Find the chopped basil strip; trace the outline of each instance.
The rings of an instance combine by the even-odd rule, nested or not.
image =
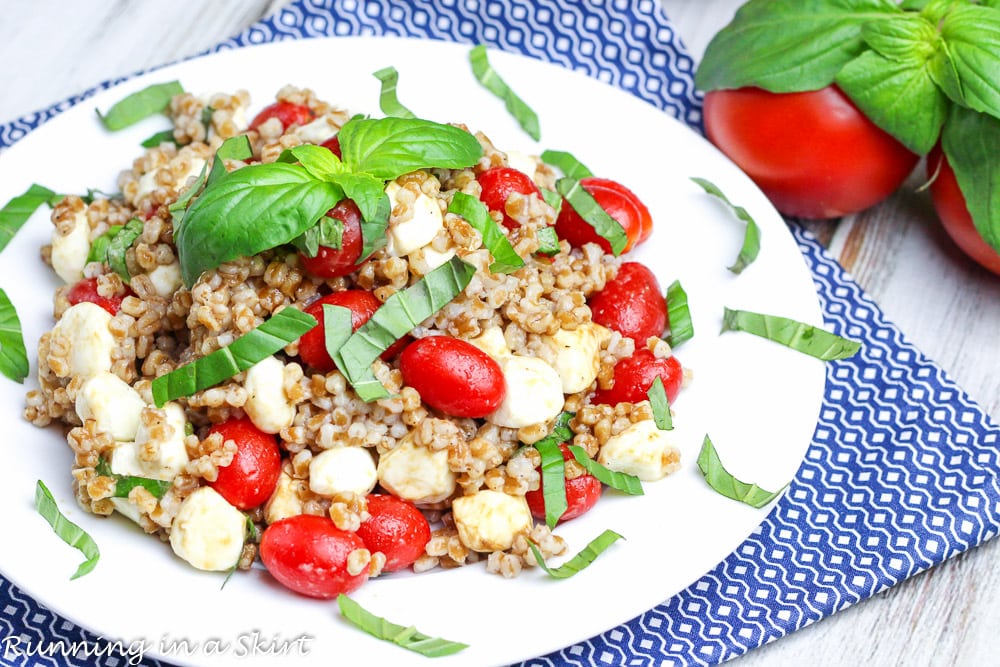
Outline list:
[[[105,232],[93,240],[90,247],[87,258],[88,263],[94,261],[105,262],[107,258],[107,251],[111,241],[125,227],[122,225],[111,225]]]
[[[724,311],[722,331],[741,331],[753,334],[784,345],[792,349],[825,361],[849,358],[859,351],[862,344],[858,341],[848,339],[811,325],[784,317],[733,309],[726,307]]]
[[[603,533],[589,543],[585,548],[564,564],[556,568],[551,568],[546,564],[542,555],[535,544],[529,541],[529,545],[537,563],[550,577],[558,579],[566,579],[583,570],[596,560],[596,558],[615,542],[624,537],[607,528]]]
[[[49,524],[58,537],[67,544],[79,550],[87,559],[80,565],[71,579],[76,579],[91,572],[97,564],[100,556],[99,548],[88,533],[65,517],[60,511],[52,494],[42,481],[38,480],[36,485],[35,500],[35,506],[37,511]]]
[[[705,192],[718,198],[730,208],[738,218],[746,223],[745,235],[741,249],[735,263],[728,268],[732,273],[739,274],[757,258],[760,248],[760,230],[753,218],[743,207],[732,204],[716,185],[706,179],[695,177],[690,179],[700,186]]]
[[[494,262],[489,266],[490,273],[511,273],[523,267],[525,262],[517,253],[500,227],[489,214],[487,207],[480,200],[461,192],[456,192],[449,207],[448,211],[462,217],[475,229],[482,235],[483,243],[493,256]]]
[[[486,46],[479,44],[469,52],[469,58],[473,73],[479,83],[503,101],[507,110],[514,118],[525,132],[537,142],[540,138],[540,130],[538,116],[510,87],[497,73],[488,61]]]
[[[97,199],[99,195],[108,200],[115,199],[122,199],[122,193],[107,193],[99,189],[93,188],[88,188],[85,194],[81,196],[81,200],[88,204],[92,204]],[[53,201],[50,201],[50,205],[53,205],[62,197],[56,196]]]
[[[377,203],[375,215],[370,219],[362,217],[361,226],[363,245],[356,266],[370,257],[376,251],[387,245],[387,236],[386,232],[391,214],[391,204],[389,198],[383,192]]]
[[[225,140],[217,150],[205,184],[206,188],[227,173],[223,160],[247,160],[253,156],[252,148],[248,135],[239,135]]]
[[[578,463],[590,474],[606,485],[629,495],[645,495],[640,479],[634,475],[611,470],[589,457],[585,449],[576,445],[569,445],[568,448]]]
[[[693,338],[694,330],[688,303],[687,294],[678,280],[674,280],[667,289],[666,298],[668,317],[669,334],[666,339],[672,348],[676,348],[684,342]]]
[[[331,304],[323,304],[322,308],[324,320],[324,343],[327,352],[333,359],[352,333],[352,311],[348,308]]]
[[[575,413],[564,411],[557,416],[552,429],[549,434],[535,444],[536,449],[539,442],[545,442],[558,445],[573,438],[573,432],[569,425],[570,421],[575,417]]]
[[[55,192],[38,184],[33,184],[23,193],[13,198],[0,209],[0,250],[4,249],[17,232],[40,206],[47,203],[51,205],[53,201],[57,196]]]
[[[320,246],[335,249],[341,248],[343,230],[343,224],[340,220],[324,215],[315,226],[308,229],[299,236],[292,240],[292,244],[306,256],[312,258],[317,256]]]
[[[562,206],[563,200],[562,196],[557,192],[544,188],[540,188],[544,201],[552,207],[557,215],[560,211]]]
[[[206,142],[211,132],[212,126],[212,121],[215,110],[213,107],[207,105],[202,110],[200,120],[205,130]]]
[[[568,508],[568,504],[565,487],[565,461],[559,445],[554,439],[544,438],[533,445],[540,455],[541,481],[545,511],[545,521],[550,529],[555,527],[559,520]]]
[[[673,426],[669,402],[662,380],[660,376],[656,376],[648,390],[647,395],[650,402],[653,413],[654,421],[658,429],[663,430],[672,430]]]
[[[98,110],[98,114],[107,129],[113,131],[123,129],[145,118],[165,110],[174,96],[184,92],[178,80],[152,85],[129,95],[115,104],[102,115]]]
[[[748,484],[737,479],[728,472],[722,463],[715,448],[708,435],[706,435],[697,460],[698,466],[708,485],[722,495],[757,508],[765,506],[782,493],[784,487],[775,492],[766,491],[755,484]]]
[[[381,83],[379,102],[381,111],[387,116],[406,118],[414,118],[415,116],[410,110],[399,102],[397,95],[398,72],[395,68],[390,66],[372,73]]]
[[[554,227],[549,226],[538,228],[536,232],[536,238],[539,244],[538,253],[551,256],[559,253],[561,249],[556,231]]]
[[[127,498],[133,488],[138,487],[144,488],[157,498],[162,498],[172,485],[173,482],[129,475],[120,475],[113,472],[109,463],[101,457],[94,471],[100,476],[112,478],[115,482],[115,490],[112,497]]]
[[[565,177],[556,182],[557,191],[565,199],[587,224],[593,227],[596,233],[608,242],[614,255],[620,255],[626,246],[628,241],[626,233],[620,223],[609,215],[584,188],[578,180]]]
[[[129,283],[131,278],[126,261],[126,252],[141,235],[143,231],[143,221],[133,217],[125,226],[108,241],[105,255],[109,267],[122,278],[125,283]]]
[[[151,387],[155,405],[160,408],[168,401],[187,396],[212,386],[245,370],[280,350],[316,325],[318,321],[310,315],[293,308],[285,308],[254,329],[248,332],[228,345],[197,359],[153,380]]]
[[[174,135],[174,129],[169,129],[154,134],[145,140],[141,142],[141,146],[145,148],[150,148],[157,147],[163,143],[171,143],[178,145]]]
[[[428,636],[418,631],[415,627],[398,625],[367,611],[345,594],[339,594],[337,598],[338,607],[343,617],[365,632],[374,637],[394,644],[427,657],[439,657],[455,654],[469,647],[466,644]]]
[[[29,363],[24,342],[20,322],[16,310],[5,291],[0,287],[0,373],[12,380],[21,383],[27,377],[29,370]]]
[[[544,150],[540,156],[543,161],[548,164],[554,166],[563,172],[564,176],[577,180],[593,176],[591,170],[578,160],[575,156],[568,152],[553,150]]]

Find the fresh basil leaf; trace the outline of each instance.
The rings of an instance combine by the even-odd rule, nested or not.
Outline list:
[[[688,304],[688,296],[679,281],[675,279],[667,289],[666,298],[668,317],[669,334],[666,339],[669,345],[674,349],[694,336],[693,323]]]
[[[727,308],[724,311],[722,331],[743,331],[781,344],[794,350],[825,361],[850,358],[862,347],[860,342],[842,337],[806,323],[783,317]]]
[[[341,247],[343,231],[343,224],[340,220],[327,216],[323,216],[318,223],[304,232],[298,237],[292,240],[292,244],[306,256],[312,258],[317,256],[320,245],[337,250]]]
[[[637,476],[627,473],[612,470],[590,458],[582,447],[575,445],[569,445],[568,448],[578,463],[590,474],[606,485],[629,495],[639,496],[644,494],[641,481]]]
[[[57,536],[67,544],[79,550],[87,559],[80,565],[71,579],[76,579],[89,573],[96,567],[100,556],[99,548],[90,535],[77,525],[69,520],[61,513],[55,500],[48,488],[41,480],[37,480],[35,495],[35,506],[37,511],[53,529]]]
[[[242,256],[250,256],[289,242],[313,225],[344,196],[341,188],[331,183],[317,179],[301,166],[275,162],[248,165],[220,177],[211,187],[207,187],[188,209],[175,236],[183,280],[189,288],[204,271],[216,268],[223,263]]]
[[[332,360],[353,332],[352,319],[352,312],[349,308],[328,304],[323,304],[324,328],[324,342],[326,350]]]
[[[561,249],[558,236],[554,227],[548,226],[538,228],[536,232],[536,238],[539,244],[537,252],[546,255],[551,256],[559,253]]]
[[[696,86],[704,91],[755,86],[774,92],[793,92],[819,89],[833,82],[835,76],[845,64],[857,57],[866,48],[860,31],[868,23],[885,23],[900,16],[903,11],[891,0],[750,0],[737,11],[733,21],[715,35],[707,47],[695,77]]]
[[[654,422],[659,430],[673,430],[672,419],[669,402],[662,380],[660,376],[656,376],[648,390],[647,395],[653,412]]]
[[[946,54],[957,79],[958,89],[946,84],[946,89],[956,101],[974,110],[1000,117],[1000,77],[996,76],[1000,68],[1000,12],[993,8],[964,4],[955,4],[945,16],[940,27],[941,37],[947,46]]]
[[[475,164],[482,155],[482,147],[474,136],[463,129],[422,119],[410,118],[387,118],[375,119],[354,117],[345,124],[338,133],[344,163],[350,172],[363,173],[385,180],[391,180],[403,174],[426,168],[463,168]]]
[[[493,68],[489,62],[486,47],[481,44],[472,48],[469,54],[469,59],[474,76],[480,84],[504,102],[506,109],[514,118],[525,132],[537,142],[540,138],[540,129],[538,116],[525,101],[518,96]]]
[[[57,196],[55,192],[43,186],[33,183],[24,193],[13,198],[0,209],[0,252],[4,249],[14,236],[40,206],[44,204],[51,204]]]
[[[542,439],[533,445],[540,455],[541,481],[545,511],[545,521],[550,529],[554,528],[568,507],[565,485],[565,461],[559,444],[547,439]]]
[[[227,173],[223,160],[249,160],[253,155],[252,147],[248,135],[238,135],[225,140],[216,151],[205,185],[207,188]]]
[[[448,211],[463,218],[482,235],[483,244],[489,251],[495,260],[489,267],[490,273],[513,273],[524,266],[524,261],[517,253],[500,227],[489,214],[485,204],[476,198],[461,192],[455,192]]]
[[[561,209],[563,202],[562,196],[557,192],[544,188],[539,188],[546,203],[550,205],[554,210],[557,216]]]
[[[111,241],[124,227],[123,225],[111,225],[106,231],[92,241],[86,261],[87,263],[97,261],[102,263],[107,261],[107,251]]]
[[[575,417],[575,413],[564,411],[557,416],[552,428],[548,435],[538,442],[544,442],[550,444],[558,445],[573,438],[573,432],[569,425],[570,421]]]
[[[154,84],[127,96],[108,109],[104,114],[97,112],[107,130],[114,131],[121,130],[166,109],[173,97],[184,92],[183,88],[177,80],[163,83]]]
[[[88,188],[85,194],[80,197],[83,202],[89,205],[93,203],[97,200],[99,196],[109,200],[114,199],[122,199],[122,193],[107,193],[99,189],[93,188]],[[61,198],[61,196],[57,195],[50,199],[50,206],[54,206]]]
[[[379,178],[363,173],[345,173],[334,176],[331,180],[343,189],[345,196],[355,202],[364,220],[374,221],[382,219],[383,212],[386,225],[391,209],[387,208],[383,210],[383,206],[389,207],[388,197],[385,193],[385,183]]]
[[[179,145],[176,141],[173,128],[155,133],[143,141],[142,141],[140,145],[145,148],[152,148],[160,146],[163,143],[172,143],[175,145]]]
[[[374,216],[370,218],[362,217],[361,226],[363,245],[362,250],[356,265],[360,264],[378,250],[387,245],[387,231],[391,209],[391,204],[388,197],[383,191],[382,196],[378,199]]]
[[[708,435],[706,435],[697,460],[698,466],[704,478],[711,488],[724,496],[744,503],[756,508],[764,507],[783,492],[784,487],[774,492],[766,491],[755,484],[742,482],[729,473],[722,463],[715,448]]]
[[[143,231],[143,222],[135,217],[127,222],[125,226],[108,241],[105,256],[109,267],[122,278],[125,283],[129,283],[131,278],[126,261],[126,252],[141,235]]]
[[[287,307],[275,314],[269,319],[226,346],[212,352],[153,380],[151,386],[154,404],[161,408],[166,402],[190,395],[219,383],[245,370],[282,349],[318,324],[316,319],[310,315],[294,308]]]
[[[193,182],[183,191],[178,196],[175,201],[168,205],[168,212],[170,213],[172,221],[175,241],[181,227],[182,227],[188,206],[196,194],[200,192],[206,184],[208,176],[208,164],[206,163],[202,168],[199,174]]]
[[[580,216],[585,222],[592,226],[597,234],[608,242],[614,255],[618,256],[623,252],[628,242],[627,236],[621,224],[607,213],[585,189],[579,180],[564,177],[556,181],[556,188],[559,193]]]
[[[741,206],[734,205],[716,185],[705,178],[693,177],[690,179],[700,186],[707,193],[716,197],[726,204],[740,220],[746,223],[744,238],[739,254],[733,265],[727,268],[733,273],[739,274],[757,258],[760,248],[760,229],[751,215]]]
[[[563,565],[556,568],[551,568],[546,564],[542,555],[535,544],[529,541],[529,545],[537,563],[550,577],[557,579],[566,579],[583,570],[595,561],[607,548],[620,539],[624,539],[621,535],[609,529],[607,529],[593,540],[581,551]]]
[[[956,179],[975,226],[980,235],[991,247],[1000,253],[1000,162],[997,158],[997,148],[1000,144],[1000,120],[989,115],[973,111],[953,104],[942,133],[942,148],[955,174]]]
[[[592,177],[593,173],[571,153],[563,151],[553,150],[546,150],[541,153],[541,158],[544,162],[557,168],[567,177],[579,180],[583,178]]]
[[[142,477],[141,476],[121,475],[113,472],[109,463],[102,457],[95,468],[96,474],[115,480],[115,490],[112,497],[127,498],[133,488],[140,487],[144,488],[156,498],[161,499],[172,486],[173,482]]]
[[[22,384],[29,372],[29,365],[20,322],[16,310],[5,291],[0,287],[0,373],[12,380]]]
[[[344,594],[339,594],[337,598],[338,607],[343,617],[368,634],[378,639],[390,642],[408,650],[413,651],[427,657],[438,657],[452,655],[468,648],[467,644],[431,637],[418,631],[412,626],[404,627],[377,616],[365,610],[356,602]]]
[[[406,118],[414,118],[415,116],[409,109],[400,103],[397,96],[398,72],[395,68],[390,66],[379,70],[372,74],[380,81],[381,85],[379,101],[381,111],[387,116]]]
[[[311,174],[317,179],[333,181],[336,176],[345,172],[345,167],[339,158],[331,151],[323,147],[310,144],[304,144],[284,150],[278,158],[278,162],[293,163],[298,162]]]

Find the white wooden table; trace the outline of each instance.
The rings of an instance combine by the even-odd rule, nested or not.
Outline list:
[[[901,194],[867,212],[835,222],[817,223],[812,227],[844,265],[918,347],[942,365],[996,420],[1000,415],[1000,352],[996,332],[1000,331],[1000,280],[966,260],[938,226],[927,193],[917,193],[918,178]],[[103,80],[192,55],[237,32],[283,4],[282,0],[190,0],[111,2],[99,0],[1,0],[4,17],[0,29],[0,122],[10,120],[83,90]],[[1000,583],[1000,545],[995,540],[871,599],[750,654],[738,661],[744,664],[817,665],[984,665],[996,663],[999,644],[1000,608],[993,596]],[[729,21],[742,0],[661,0],[693,54],[699,58],[711,36]]]

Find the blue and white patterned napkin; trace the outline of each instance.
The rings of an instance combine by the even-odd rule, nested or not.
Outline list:
[[[618,628],[524,665],[718,664],[868,597],[997,534],[1000,523],[999,430],[973,401],[910,343],[807,231],[790,227],[811,270],[829,329],[864,342],[860,355],[828,364],[825,398],[814,437],[796,479],[759,528],[725,560],[683,592]],[[283,39],[338,35],[396,35],[484,44],[579,70],[640,97],[700,130],[700,99],[693,86],[693,64],[656,0],[609,0],[580,3],[569,0],[364,0],[313,2],[299,0],[216,48],[223,49]],[[94,642],[97,638],[45,609],[0,577],[0,637]],[[11,144],[44,121],[114,81],[0,129],[0,147]],[[122,660],[16,656],[0,654],[0,665],[81,665],[107,667]]]

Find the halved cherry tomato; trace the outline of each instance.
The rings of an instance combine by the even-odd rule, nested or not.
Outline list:
[[[628,240],[623,252],[626,252],[648,238],[653,226],[651,214],[645,205],[633,192],[623,185],[610,179],[591,177],[587,177],[580,180],[581,185],[610,216],[622,225]],[[591,242],[597,243],[608,253],[612,252],[610,243],[599,235],[568,203],[564,201],[555,225],[558,236],[566,240],[575,248]]]
[[[343,229],[340,248],[332,248],[320,245],[316,257],[307,257],[304,253],[299,254],[303,266],[309,273],[322,278],[333,278],[347,275],[353,272],[363,247],[363,241],[361,227],[361,213],[353,200],[345,199],[325,214],[343,223]]]
[[[254,118],[248,128],[255,131],[261,124],[272,118],[278,118],[284,130],[293,125],[304,125],[315,118],[315,114],[308,106],[284,101],[278,101],[262,109]]]
[[[299,356],[307,364],[322,373],[328,373],[336,367],[326,349],[325,340],[325,319],[323,313],[323,304],[329,304],[348,308],[352,314],[352,330],[356,330],[366,322],[382,304],[373,293],[360,289],[336,291],[319,299],[303,310],[317,319],[318,324],[303,335],[299,342]],[[382,360],[391,360],[409,341],[409,337],[403,337],[381,354]]]
[[[676,357],[657,358],[647,349],[639,349],[631,356],[616,362],[613,373],[613,386],[608,389],[598,389],[591,400],[592,403],[614,405],[621,402],[637,403],[647,399],[648,390],[658,375],[661,379],[669,402],[673,402],[679,393],[683,379],[683,369]]]
[[[224,440],[234,440],[237,450],[230,465],[219,467],[217,479],[209,484],[231,504],[241,510],[252,509],[266,502],[274,491],[280,475],[281,455],[275,436],[265,433],[257,428],[249,418],[231,419],[211,427],[209,433],[220,433]]]
[[[411,503],[395,496],[384,494],[372,494],[367,497],[367,505],[370,518],[361,523],[356,533],[371,552],[382,552],[386,557],[386,564],[382,567],[383,572],[392,572],[409,566],[422,555],[431,536],[429,523],[422,513]]]
[[[348,570],[348,560],[352,552],[366,548],[361,538],[356,534],[338,529],[328,517],[303,514],[282,519],[268,526],[261,536],[259,553],[262,561],[269,573],[282,584],[291,590],[310,597],[325,599],[333,598],[342,593],[350,593],[362,585],[369,577],[368,568],[364,566],[358,574],[351,574]]]
[[[502,224],[512,231],[521,225],[506,213],[506,203],[511,194],[516,193],[527,196],[534,193],[541,198],[541,193],[538,187],[528,175],[516,169],[508,167],[494,167],[480,174],[477,179],[481,185],[482,191],[480,198],[490,211],[500,211],[503,215]]]
[[[559,520],[559,524],[580,516],[590,510],[599,501],[603,488],[601,482],[588,472],[571,479],[566,479],[564,483],[567,504],[567,508]],[[546,515],[544,497],[544,480],[538,489],[526,492],[525,497],[532,515],[537,518],[544,519]],[[560,447],[565,461],[575,460],[566,443],[561,443]]]
[[[400,368],[405,383],[416,389],[427,404],[451,416],[477,418],[484,417],[498,409],[506,394],[506,387],[503,373],[498,363],[486,353],[466,341],[448,336],[429,336],[410,343],[400,355]]]
[[[644,346],[648,338],[662,336],[667,323],[667,310],[665,298],[655,275],[643,264],[636,262],[626,262],[621,265],[615,278],[607,283],[602,291],[594,295],[589,302],[593,321],[633,339],[638,347]]]
[[[99,294],[97,289],[98,279],[94,278],[84,278],[73,285],[66,294],[67,299],[72,306],[82,302],[90,302],[100,306],[113,316],[119,312],[122,302],[126,295],[131,294],[131,290],[127,290],[126,294],[109,297],[105,297]]]

